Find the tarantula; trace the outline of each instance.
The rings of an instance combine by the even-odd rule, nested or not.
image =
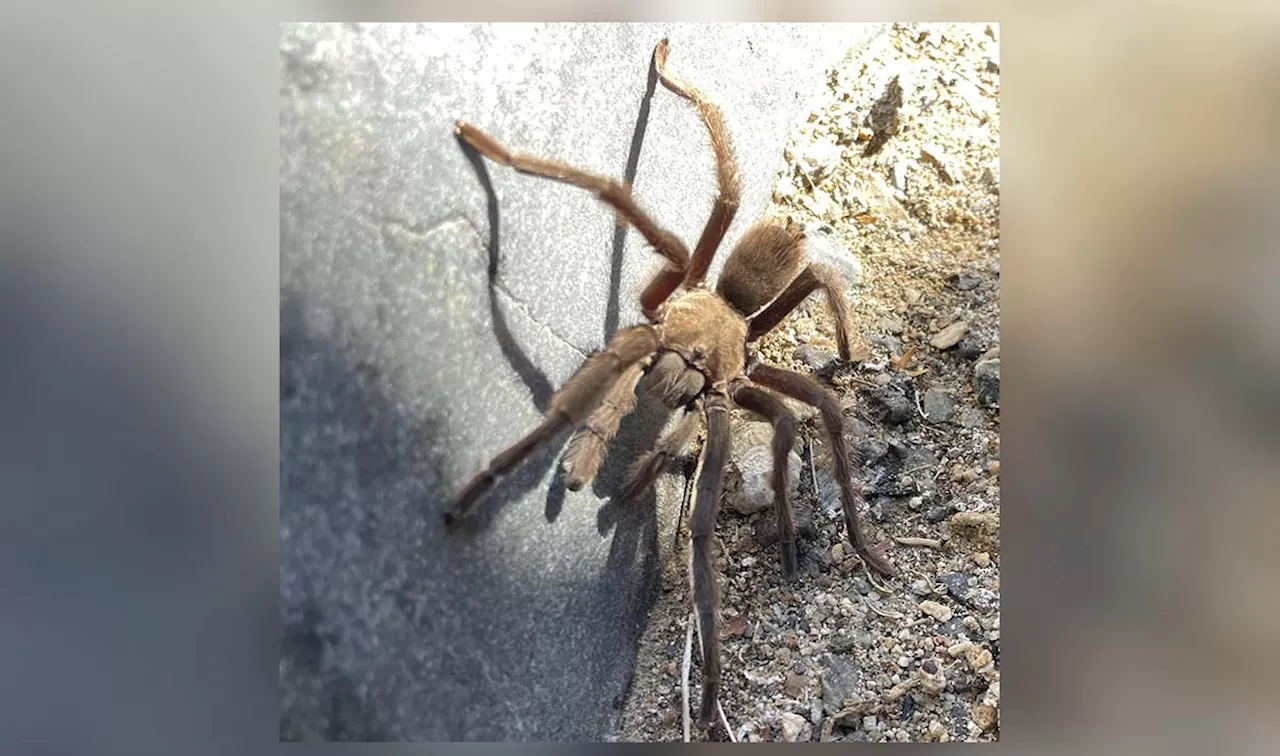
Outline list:
[[[623,417],[634,409],[638,387],[683,416],[637,463],[620,494],[626,501],[649,489],[671,458],[680,454],[704,418],[707,430],[690,521],[692,544],[691,583],[703,661],[703,683],[698,726],[710,728],[717,712],[720,671],[716,624],[718,600],[710,550],[729,445],[729,411],[737,405],[773,424],[773,490],[784,577],[793,580],[797,574],[795,532],[787,486],[787,466],[796,431],[796,419],[778,393],[817,407],[829,436],[848,538],[867,566],[888,577],[898,573],[886,556],[887,541],[870,547],[859,526],[859,494],[853,485],[840,408],[833,396],[811,377],[759,362],[751,346],[814,291],[821,290],[833,312],[840,358],[851,360],[849,313],[841,276],[829,267],[806,260],[806,235],[790,222],[763,219],[747,230],[735,246],[712,292],[704,282],[712,259],[736,213],[740,197],[740,179],[720,107],[667,70],[668,40],[662,39],[655,48],[652,63],[663,86],[696,106],[715,153],[719,194],[692,256],[682,241],[653,221],[636,203],[627,185],[562,163],[513,152],[471,124],[457,122],[455,133],[483,156],[520,172],[572,184],[592,192],[639,232],[667,262],[641,293],[642,312],[649,322],[620,329],[603,349],[590,357],[552,398],[542,424],[501,453],[460,492],[444,517],[452,532],[463,522],[483,494],[536,449],[576,427],[561,462],[567,489],[579,490],[595,476]]]

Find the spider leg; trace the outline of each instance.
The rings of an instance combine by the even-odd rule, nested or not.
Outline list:
[[[656,445],[642,456],[632,469],[628,480],[619,494],[621,501],[632,501],[652,485],[671,458],[681,453],[696,431],[702,414],[691,406],[671,429],[660,438]]]
[[[513,168],[519,172],[570,184],[595,193],[599,199],[614,208],[620,218],[635,227],[658,252],[666,258],[672,266],[683,270],[688,266],[689,254],[683,242],[672,233],[658,225],[635,201],[628,186],[618,181],[586,172],[564,163],[513,152],[473,125],[458,120],[454,132],[473,148],[491,160]]]
[[[836,271],[821,263],[814,262],[808,265],[794,281],[767,307],[751,320],[748,341],[754,341],[775,327],[812,292],[820,288],[830,306],[835,323],[838,348],[841,360],[849,361],[855,357],[865,357],[866,348],[860,342],[856,351],[852,345],[853,332],[850,326],[850,313],[842,276]]]
[[[787,483],[787,467],[796,432],[796,418],[780,399],[770,392],[758,387],[746,383],[738,385],[731,396],[736,404],[763,417],[771,423],[774,429],[772,447],[774,462],[772,480],[782,562],[782,572],[785,579],[794,579],[797,573],[797,562],[794,524]]]
[[[608,445],[615,435],[622,419],[634,409],[636,402],[636,386],[644,371],[644,362],[637,362],[627,369],[606,396],[603,402],[589,417],[586,422],[570,439],[562,463],[566,488],[572,491],[578,491],[595,477],[605,456]]]
[[[895,576],[898,571],[887,558],[888,541],[883,542],[873,547],[868,545],[860,527],[857,508],[862,496],[853,487],[847,446],[844,437],[841,411],[832,395],[813,379],[803,374],[777,368],[757,362],[748,371],[750,379],[755,382],[818,408],[831,443],[836,475],[848,536],[856,551],[870,567],[885,576]]]
[[[730,442],[728,417],[730,402],[725,393],[708,394],[704,404],[707,432],[701,469],[698,477],[695,504],[689,521],[692,541],[690,574],[697,626],[702,651],[703,673],[702,696],[697,725],[704,730],[715,722],[720,681],[720,665],[717,629],[718,597],[711,552],[719,500],[722,490],[725,464]]]
[[[455,499],[444,519],[451,529],[456,528],[471,512],[478,501],[496,482],[498,478],[512,470],[532,452],[567,428],[583,421],[606,397],[620,378],[635,364],[656,350],[659,342],[657,331],[649,325],[638,325],[620,330],[604,349],[592,355],[551,399],[545,419],[536,429],[496,456],[485,469],[472,478]]]
[[[728,130],[725,125],[721,109],[693,86],[673,75],[667,70],[668,40],[664,38],[655,46],[654,59],[658,76],[666,88],[695,105],[708,132],[715,155],[718,185],[718,193],[712,211],[694,251],[684,282],[688,286],[700,285],[704,281],[715,253],[736,213],[740,202],[741,186],[738,168],[733,153]],[[654,286],[661,279],[655,279]]]

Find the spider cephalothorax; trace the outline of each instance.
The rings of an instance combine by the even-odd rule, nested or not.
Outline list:
[[[668,48],[665,38],[655,47],[654,64],[664,86],[695,105],[709,133],[717,164],[718,194],[710,217],[692,255],[682,241],[659,226],[636,204],[627,185],[556,162],[512,152],[474,126],[459,122],[455,131],[468,145],[490,159],[522,172],[581,186],[614,208],[619,218],[639,231],[667,263],[641,294],[642,311],[650,322],[620,329],[603,350],[593,354],[552,398],[542,424],[499,455],[464,487],[445,516],[452,530],[465,519],[485,492],[537,448],[575,427],[561,463],[567,488],[578,490],[594,478],[622,419],[636,406],[637,386],[683,416],[636,464],[620,495],[627,500],[650,488],[671,457],[680,454],[703,420],[707,429],[690,526],[692,540],[691,577],[703,659],[703,693],[697,723],[705,729],[715,720],[720,674],[716,622],[718,600],[712,567],[711,546],[729,443],[729,412],[735,405],[762,417],[773,425],[773,485],[783,573],[789,580],[797,575],[794,526],[787,488],[787,466],[797,422],[778,394],[818,407],[831,444],[847,534],[856,551],[872,569],[888,576],[897,572],[885,555],[886,544],[867,545],[856,512],[861,499],[853,485],[840,408],[833,396],[809,376],[767,365],[750,355],[750,344],[770,330],[811,293],[821,289],[832,309],[841,359],[851,358],[849,315],[842,279],[830,267],[807,261],[805,233],[786,220],[759,220],[736,243],[712,291],[704,283],[713,257],[737,210],[741,186],[720,109],[702,94],[665,70]]]

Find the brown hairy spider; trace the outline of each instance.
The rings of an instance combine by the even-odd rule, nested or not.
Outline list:
[[[577,491],[594,478],[623,417],[635,407],[637,385],[672,410],[683,409],[683,416],[636,465],[620,496],[630,500],[650,487],[672,457],[679,454],[705,418],[707,431],[690,523],[692,541],[691,580],[705,677],[697,725],[706,730],[717,714],[720,671],[716,624],[718,600],[710,549],[729,445],[729,410],[737,405],[773,424],[773,486],[784,577],[794,579],[797,573],[795,531],[788,494],[786,469],[796,430],[796,419],[774,391],[818,408],[829,436],[848,538],[867,565],[887,577],[898,573],[886,556],[888,541],[869,547],[858,523],[859,492],[853,487],[840,407],[831,394],[809,376],[759,363],[750,344],[774,327],[812,292],[821,289],[834,313],[840,357],[847,362],[851,356],[848,306],[839,274],[820,263],[806,263],[806,238],[792,223],[763,219],[746,231],[731,253],[712,292],[704,282],[713,257],[739,207],[740,181],[720,108],[667,70],[668,41],[664,39],[656,45],[652,60],[663,86],[697,106],[715,152],[719,194],[692,256],[682,241],[655,223],[635,202],[627,185],[552,161],[512,152],[472,125],[458,122],[455,133],[485,157],[521,172],[572,184],[593,192],[636,229],[667,262],[643,291],[640,304],[649,323],[620,329],[603,350],[592,355],[552,398],[545,419],[536,429],[501,453],[463,488],[445,517],[451,531],[461,524],[485,492],[535,450],[575,427],[561,463],[567,488]]]

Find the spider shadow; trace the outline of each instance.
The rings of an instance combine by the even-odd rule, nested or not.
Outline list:
[[[454,136],[475,174],[486,196],[489,258],[487,271],[490,312],[495,336],[504,357],[529,390],[539,411],[545,413],[554,389],[546,376],[517,344],[497,301],[497,279],[500,256],[500,207],[484,157],[460,136]],[[558,457],[567,440],[563,437],[533,455],[499,483],[487,498],[491,501],[509,501],[526,493],[535,487]],[[611,243],[610,289],[606,303],[604,333],[606,343],[617,332],[620,315],[621,281],[627,226],[617,225]],[[623,177],[629,186],[634,182],[649,118],[651,103],[658,79],[655,61],[651,55],[646,83],[631,141]],[[562,470],[557,466],[548,490],[544,510],[547,522],[554,522],[562,511],[567,492]],[[492,507],[481,505],[474,517],[481,528],[493,513]],[[636,447],[625,431],[615,441],[614,445],[630,449],[647,449],[648,445]],[[607,532],[609,525],[600,525],[601,533]],[[601,495],[598,485],[593,491]]]
[[[610,290],[607,302],[604,329],[604,337],[606,341],[612,338],[618,327],[620,315],[620,295],[622,268],[626,235],[628,230],[627,226],[619,224],[615,228],[612,243]],[[629,150],[628,158],[624,172],[624,179],[628,187],[633,185],[638,169],[639,160],[649,119],[652,98],[656,88],[657,74],[655,61],[651,58],[648,73],[645,92],[642,98]]]
[[[545,413],[554,390],[548,378],[532,361],[516,342],[498,302],[497,279],[501,256],[500,207],[484,157],[459,136],[454,137],[472,167],[485,194],[488,231],[487,249],[489,257],[487,269],[489,306],[494,335],[505,359],[528,389],[539,411]],[[467,528],[486,527],[495,513],[496,502],[508,502],[519,498],[537,486],[557,457],[564,443],[562,438],[536,452],[517,469],[502,479],[476,510],[473,523],[468,523]],[[558,470],[549,488],[547,508],[549,522],[562,508],[566,490],[561,474]]]
[[[640,398],[635,409],[625,420],[593,484],[593,491],[600,497],[609,497],[597,512],[597,530],[603,536],[612,528],[614,532],[607,564],[610,568],[629,567],[638,559],[642,560],[642,571],[647,576],[652,568],[656,571],[658,552],[658,513],[656,483],[635,500],[625,501],[617,494],[629,478],[637,460],[656,444],[672,414],[661,403]]]

